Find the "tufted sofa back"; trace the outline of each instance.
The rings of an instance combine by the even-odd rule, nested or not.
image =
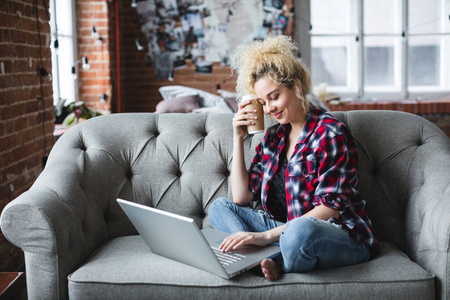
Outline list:
[[[379,240],[394,242],[401,250],[405,252],[415,261],[419,260],[416,250],[425,255],[431,245],[446,243],[445,234],[439,235],[433,228],[430,212],[443,201],[445,193],[450,194],[450,188],[446,183],[449,178],[441,178],[442,172],[436,172],[450,167],[450,142],[448,137],[432,123],[421,117],[408,113],[392,111],[351,111],[346,113],[340,112],[331,113],[343,122],[350,130],[358,145],[359,163],[359,191],[368,204],[368,208],[374,231]],[[444,249],[447,247],[443,244],[439,248]],[[437,237],[442,238],[438,242]],[[424,248],[418,249],[419,245]]]
[[[193,218],[199,227],[208,226],[207,207],[216,198],[222,196],[231,197],[229,178],[232,155],[232,114],[164,114],[136,113],[134,114],[114,114],[91,119],[80,124],[66,132],[58,141],[53,148],[46,167],[33,188],[37,188],[41,185],[49,187],[59,195],[62,201],[80,216],[88,248],[92,250],[99,246],[98,241],[104,241],[109,238],[137,233],[116,202],[117,197],[187,216]],[[247,161],[251,160],[256,146],[263,136],[250,136],[246,139]]]
[[[207,215],[208,205],[215,199],[222,196],[231,197],[229,178],[232,155],[232,114],[163,114],[137,113],[133,114],[116,114],[94,118],[76,126],[63,135],[54,146],[46,167],[33,188],[45,185],[58,194],[62,202],[79,215],[88,248],[95,249],[102,242],[109,238],[125,235],[134,234],[135,230],[115,201],[119,197],[193,218],[200,227],[209,225]],[[409,241],[404,236],[411,234],[410,239],[418,239],[422,224],[408,224],[408,214],[419,214],[424,203],[418,202],[419,195],[434,191],[423,190],[424,182],[433,176],[432,168],[439,163],[430,156],[437,148],[448,147],[448,138],[439,132],[434,125],[419,117],[403,113],[384,111],[356,111],[347,113],[337,112],[331,113],[345,123],[358,143],[360,160],[360,192],[367,201],[375,232],[379,239],[393,241],[401,248]],[[254,149],[264,135],[247,136],[245,143],[246,162],[249,166],[254,153]],[[415,208],[407,211],[406,206]]]

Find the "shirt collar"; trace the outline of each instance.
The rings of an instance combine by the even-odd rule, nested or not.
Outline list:
[[[297,141],[297,144],[301,144],[305,143],[308,138],[312,133],[314,129],[315,128],[320,115],[323,113],[321,110],[311,105],[304,125],[301,133]],[[281,139],[285,138],[288,132],[290,131],[291,127],[290,123],[286,124],[280,124],[276,132],[277,136]]]

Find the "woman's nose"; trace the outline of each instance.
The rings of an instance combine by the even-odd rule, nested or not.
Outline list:
[[[274,109],[274,106],[267,102],[264,108],[266,114],[270,114]]]

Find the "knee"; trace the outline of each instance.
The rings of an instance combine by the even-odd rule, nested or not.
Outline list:
[[[280,246],[284,262],[284,268],[286,272],[305,272],[313,269],[316,263],[316,250],[315,250],[317,242],[321,235],[320,220],[313,218],[305,217],[301,218],[297,218],[288,222],[280,238]]]
[[[214,224],[217,219],[217,218],[221,218],[224,209],[228,209],[229,205],[233,203],[232,202],[231,200],[227,198],[222,197],[217,199],[212,202],[208,209],[208,216],[211,224]]]
[[[321,236],[321,226],[320,222],[324,222],[315,218],[306,217],[302,217],[291,220],[287,223],[285,228],[280,239],[280,246],[285,249],[291,249],[295,251],[308,245],[312,243],[316,239]]]
[[[230,204],[232,204],[232,202],[230,199],[223,197],[219,198],[218,198],[212,202],[208,209],[208,214],[210,214],[216,212],[225,208],[229,207]]]

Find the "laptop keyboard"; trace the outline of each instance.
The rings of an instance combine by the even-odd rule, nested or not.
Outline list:
[[[245,256],[238,254],[230,252],[223,252],[219,249],[214,247],[211,247],[214,253],[219,260],[222,265],[224,266],[228,266],[240,260],[245,258]]]

